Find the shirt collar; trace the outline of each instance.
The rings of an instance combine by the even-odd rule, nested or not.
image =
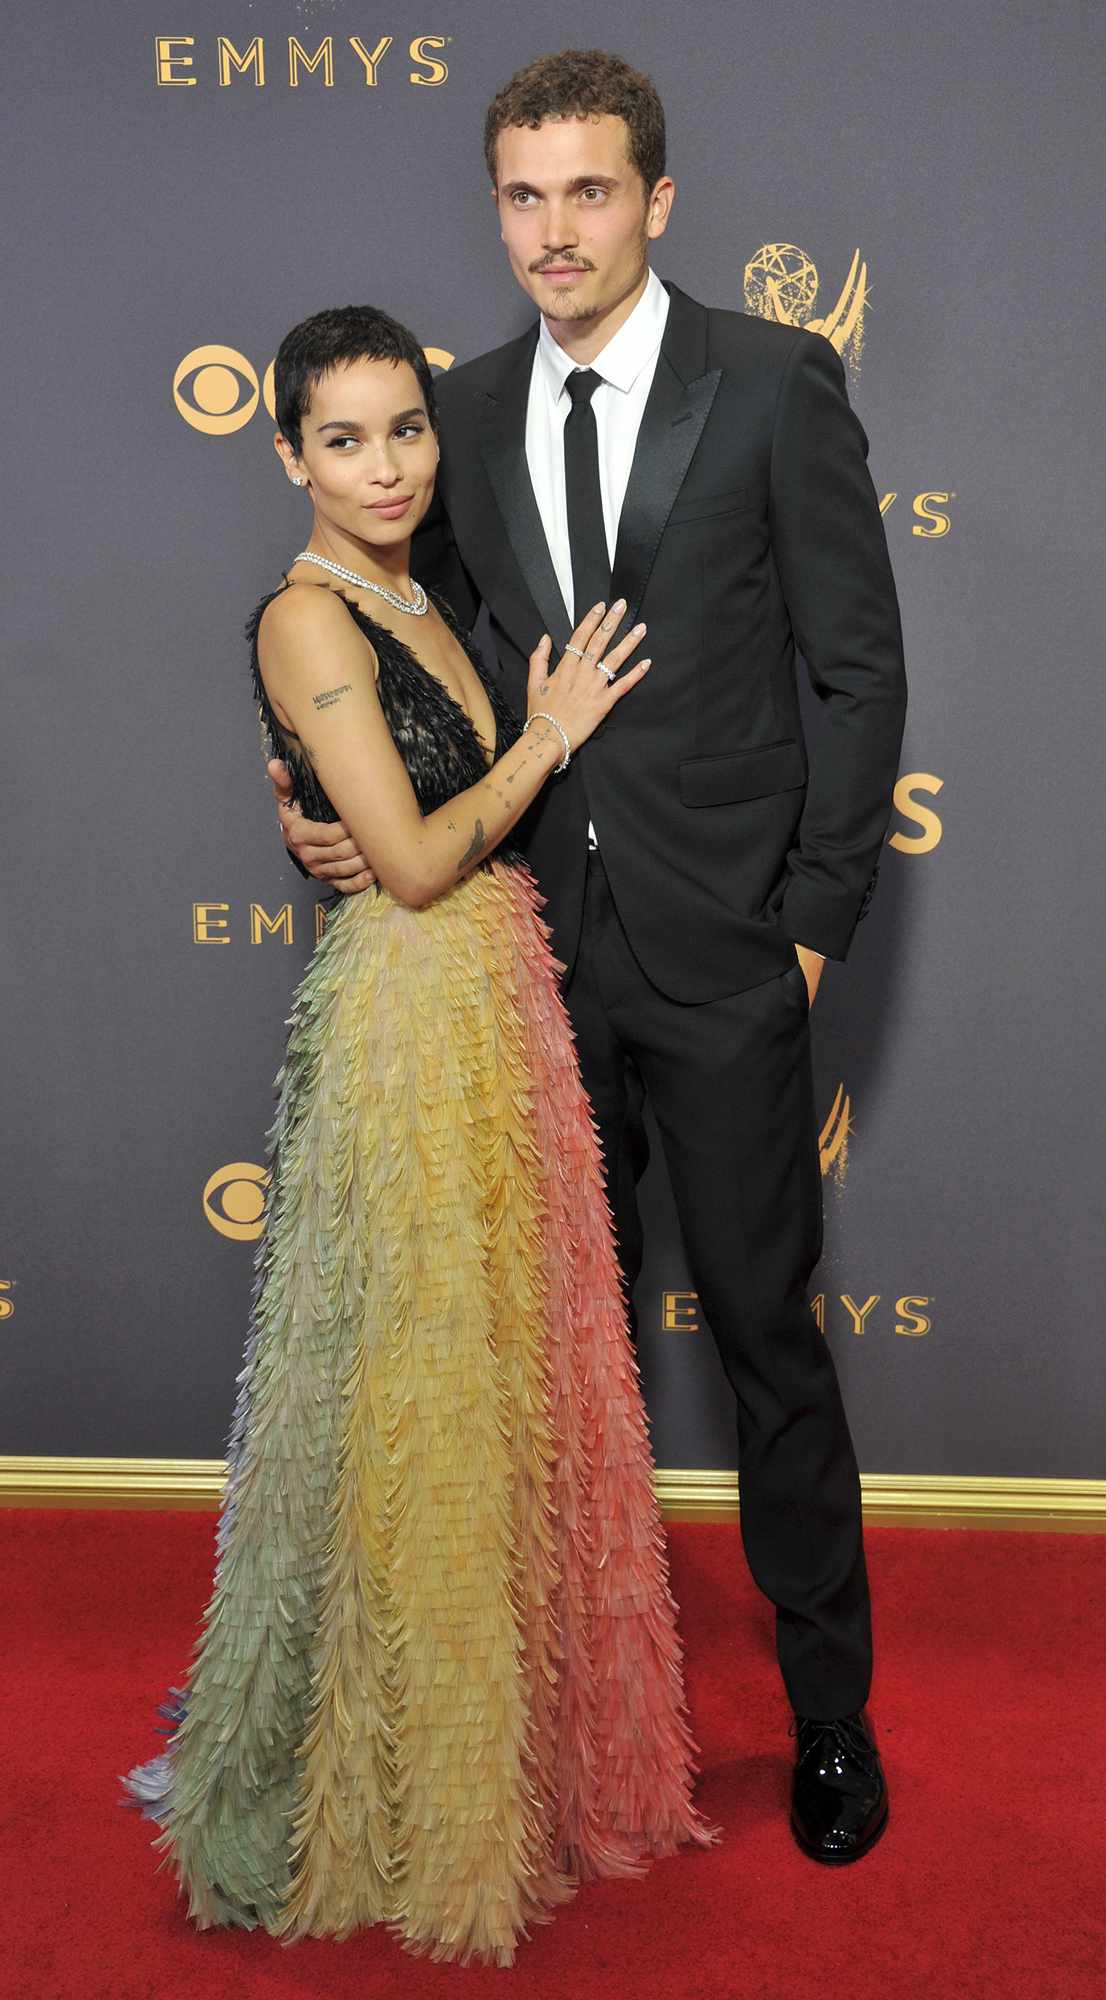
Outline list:
[[[669,309],[669,295],[654,271],[650,268],[645,289],[630,315],[596,357],[588,364],[603,380],[624,393],[630,390],[641,371],[659,350]],[[552,399],[556,401],[563,391],[568,376],[578,365],[554,339],[544,319],[540,323],[538,352]]]

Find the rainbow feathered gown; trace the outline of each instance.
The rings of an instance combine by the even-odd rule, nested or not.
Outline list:
[[[161,1709],[173,1727],[165,1752],[124,1778],[127,1802],[143,1806],[199,1925],[259,1925],[285,1941],[385,1922],[412,1952],[511,1964],[518,1940],[588,1877],[639,1875],[652,1859],[716,1837],[691,1804],[694,1759],[644,1411],[625,1319],[597,1143],[531,875],[512,855],[493,860],[420,912],[372,890],[337,904],[295,997],[270,1146],[271,1174],[252,1319],[230,1438],[212,1595],[188,1674]],[[397,639],[350,606],[378,650],[384,707],[425,811],[474,781],[486,765],[469,719]],[[519,727],[486,672],[502,750]],[[334,817],[302,766],[297,787],[313,817]]]

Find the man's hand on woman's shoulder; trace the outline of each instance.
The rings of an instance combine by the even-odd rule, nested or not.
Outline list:
[[[266,766],[278,810],[278,823],[286,849],[305,873],[345,895],[354,894],[374,885],[376,878],[341,821],[320,823],[306,819],[292,802],[292,781],[287,767],[281,759],[271,759]]]

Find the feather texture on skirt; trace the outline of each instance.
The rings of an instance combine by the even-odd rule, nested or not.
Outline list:
[[[386,1923],[413,1953],[512,1964],[517,1942],[589,1877],[640,1875],[652,1859],[717,1838],[690,1802],[695,1764],[643,1401],[625,1315],[596,1138],[532,878],[522,865],[494,861],[425,909],[411,911],[379,891],[337,905],[295,997],[270,1146],[271,1174],[249,1337],[232,1426],[212,1594],[189,1671],[161,1711],[173,1728],[165,1751],[124,1778],[126,1798],[153,1820],[197,1925],[260,1925],[284,1941]]]

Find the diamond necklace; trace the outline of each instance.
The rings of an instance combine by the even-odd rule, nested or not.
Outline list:
[[[427,594],[421,585],[413,580],[414,600],[409,601],[390,589],[365,578],[327,558],[309,551],[302,551],[293,561],[313,563],[359,588],[378,594],[399,611],[417,616],[425,615],[428,608]]]

